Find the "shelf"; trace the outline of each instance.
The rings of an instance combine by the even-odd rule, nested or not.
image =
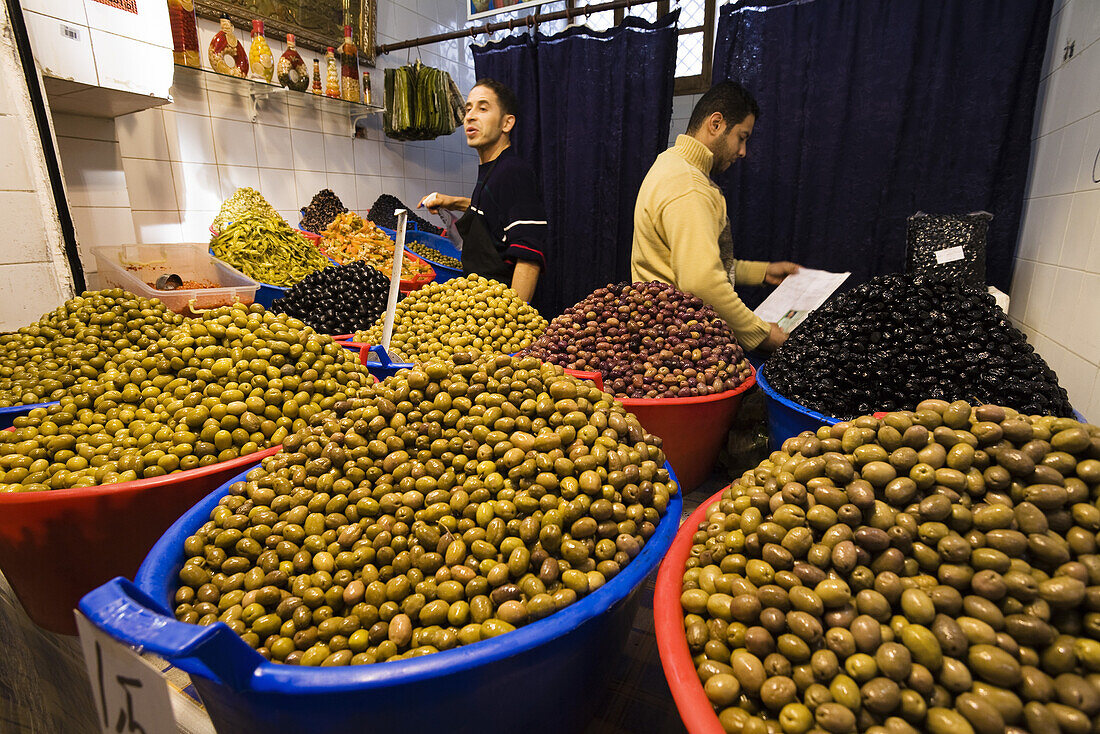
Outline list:
[[[370,105],[306,92],[300,92],[272,83],[252,78],[242,78],[221,74],[208,69],[202,69],[176,64],[175,68],[175,82],[184,81],[191,84],[203,86],[207,89],[241,96],[247,99],[249,116],[254,123],[258,119],[257,101],[272,99],[284,99],[290,105],[339,113],[347,116],[350,123],[350,135],[354,136],[357,123],[361,120],[384,111],[384,106],[374,104]]]
[[[51,111],[56,112],[103,118],[114,118],[170,103],[167,98],[116,89],[106,88],[58,78],[43,74],[43,82]]]

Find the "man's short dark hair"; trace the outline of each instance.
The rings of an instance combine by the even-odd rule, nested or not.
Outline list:
[[[488,88],[494,93],[505,115],[509,115],[518,116],[518,100],[514,92],[507,86],[501,82],[491,78],[482,78],[476,82],[475,87],[479,86]]]
[[[694,108],[688,124],[687,133],[691,134],[698,130],[707,118],[715,112],[721,113],[726,123],[727,129],[742,122],[751,114],[755,117],[759,118],[759,106],[751,94],[741,85],[734,81],[722,81],[711,87],[700,99]]]

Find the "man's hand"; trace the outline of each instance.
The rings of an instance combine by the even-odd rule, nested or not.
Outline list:
[[[770,285],[777,285],[783,281],[787,276],[795,273],[800,269],[800,265],[787,261],[778,261],[769,263],[766,270],[764,281]]]
[[[766,338],[757,347],[758,350],[769,353],[774,351],[785,342],[788,336],[776,323],[770,323],[770,332]]]
[[[425,208],[433,214],[438,214],[440,209],[445,209],[455,211],[464,211],[470,204],[469,198],[465,197],[458,197],[432,192],[420,200],[417,205],[417,208]]]
[[[440,208],[445,208],[445,201],[448,197],[437,192],[432,192],[421,199],[417,204],[417,208],[426,208],[431,214],[438,214]]]

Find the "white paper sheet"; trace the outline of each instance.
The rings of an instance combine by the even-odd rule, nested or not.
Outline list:
[[[849,277],[850,272],[837,273],[803,267],[796,273],[785,278],[755,311],[756,315],[768,322],[778,322],[792,312],[810,312],[822,305],[829,297]]]

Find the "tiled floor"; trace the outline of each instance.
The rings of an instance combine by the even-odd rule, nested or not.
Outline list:
[[[78,641],[74,638],[47,633],[34,626],[17,603],[9,586],[0,575],[0,646],[5,660],[0,666],[0,732],[7,734],[95,734],[99,731]],[[652,603],[655,571],[643,587],[638,611],[621,658],[608,682],[598,709],[600,713],[583,734],[674,734],[684,731],[661,669],[654,634]],[[687,516],[704,500],[729,481],[718,475],[685,497],[683,518]],[[213,730],[199,712],[195,720],[179,727],[183,734],[206,734]],[[172,682],[181,683],[178,670]],[[188,706],[193,717],[198,709]]]

